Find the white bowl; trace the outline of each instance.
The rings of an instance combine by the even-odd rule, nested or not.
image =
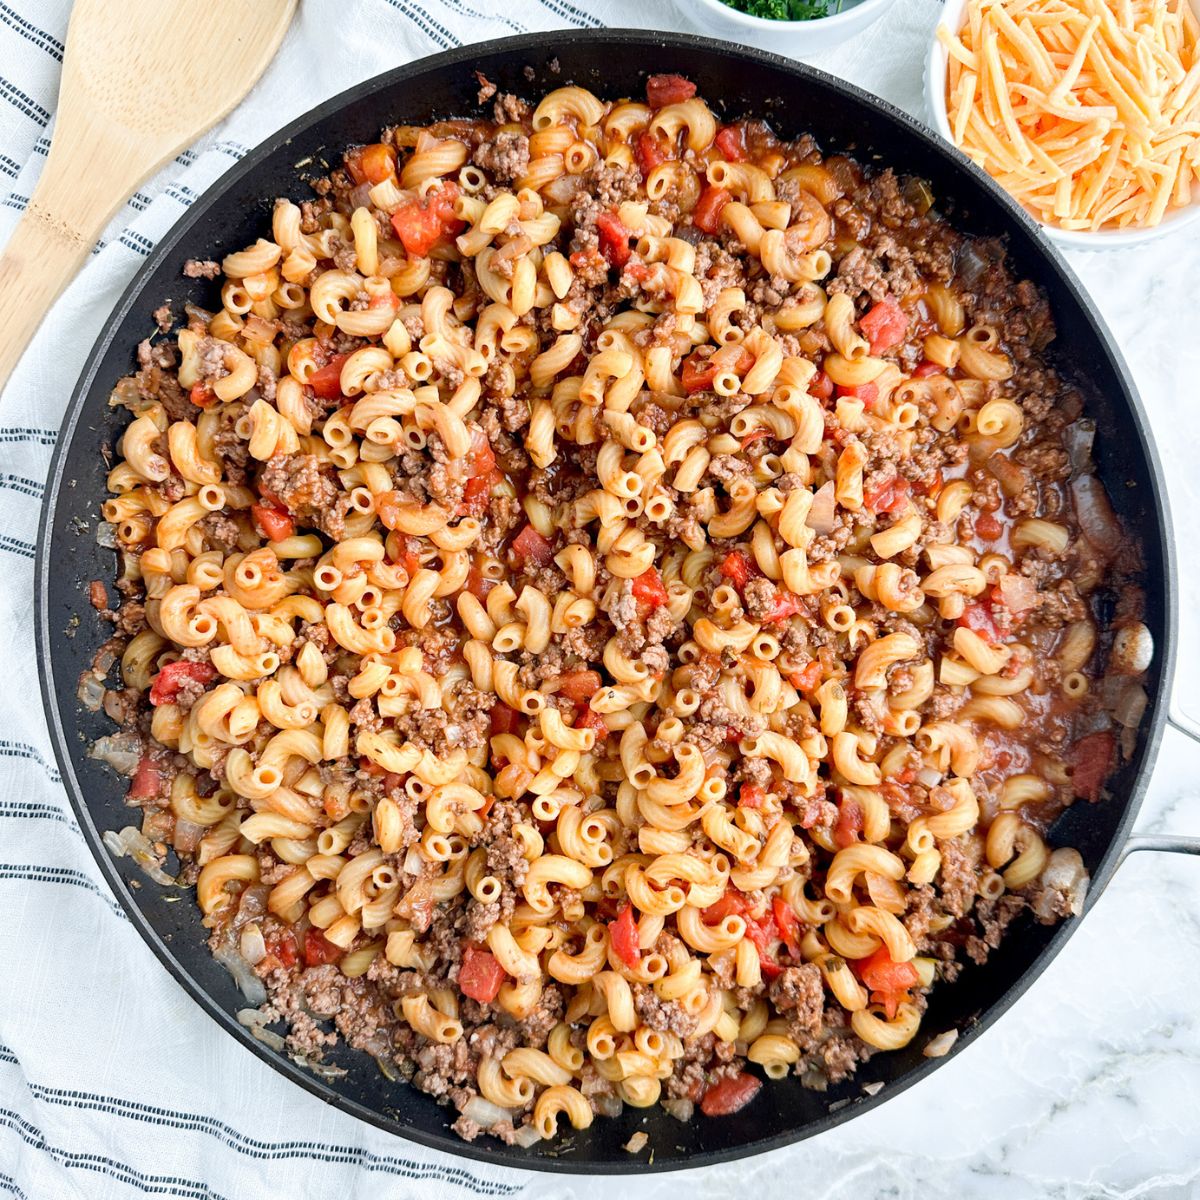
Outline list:
[[[737,10],[719,0],[677,0],[676,7],[682,16],[714,34],[778,53],[801,57],[832,48],[869,27],[890,7],[894,0],[843,0],[843,10],[827,17],[798,21],[782,21],[752,16]]]
[[[1141,244],[1191,224],[1200,218],[1200,195],[1196,195],[1189,205],[1169,210],[1158,225],[1153,227],[1089,231],[1064,230],[1031,214],[1056,244],[1065,248],[1085,250],[1119,249]],[[925,64],[924,87],[926,108],[932,126],[947,142],[954,143],[946,107],[946,87],[948,56],[935,31]],[[946,0],[939,23],[955,33],[961,28],[965,19],[966,0]]]

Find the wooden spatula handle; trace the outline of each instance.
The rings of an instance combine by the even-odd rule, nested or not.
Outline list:
[[[47,311],[87,258],[93,243],[84,232],[65,223],[37,203],[36,198],[31,200],[23,217],[0,255],[0,350],[0,389],[4,385]]]
[[[81,266],[104,226],[133,190],[171,157],[232,110],[272,59],[293,14],[297,0],[204,0],[75,0],[68,30],[53,139],[46,165],[20,224],[0,256],[0,390],[51,304]]]

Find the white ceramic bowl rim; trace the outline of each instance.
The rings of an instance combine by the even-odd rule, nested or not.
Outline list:
[[[1200,196],[1196,196],[1188,206],[1169,210],[1157,226],[1092,230],[1067,230],[1039,218],[1012,196],[1013,201],[1057,243],[1065,247],[1089,250],[1116,249],[1144,243],[1183,227],[1200,218]],[[947,142],[955,148],[946,105],[946,81],[948,54],[937,36],[936,25],[925,63],[924,79],[926,107],[934,129]],[[967,0],[947,0],[937,22],[955,31],[961,27]],[[987,174],[964,154],[963,158],[975,169]],[[1192,0],[1193,7],[1200,11],[1200,0]]]
[[[721,10],[729,15],[737,22],[742,22],[749,28],[766,31],[774,27],[789,31],[797,31],[806,28],[831,29],[877,7],[887,4],[891,0],[861,0],[851,7],[825,17],[797,20],[782,20],[761,17],[743,12],[720,0],[692,0],[713,9]]]

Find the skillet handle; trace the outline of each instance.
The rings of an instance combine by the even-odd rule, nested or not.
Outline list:
[[[1143,851],[1164,852],[1200,856],[1200,837],[1170,834],[1155,835],[1134,833],[1127,839],[1117,865],[1122,865],[1130,854]],[[1175,697],[1169,699],[1167,723],[1179,733],[1200,745],[1200,725],[1178,706]]]
[[[1130,854],[1141,851],[1168,852],[1189,855],[1200,856],[1200,837],[1177,835],[1142,835],[1134,834],[1126,841],[1118,865],[1122,864]]]

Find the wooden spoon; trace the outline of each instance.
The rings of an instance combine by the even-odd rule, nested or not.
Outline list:
[[[0,257],[0,389],[52,303],[81,266],[104,227],[139,184],[238,105],[272,59],[292,18],[297,0],[76,0],[69,23],[54,134],[47,162],[23,216]]]

